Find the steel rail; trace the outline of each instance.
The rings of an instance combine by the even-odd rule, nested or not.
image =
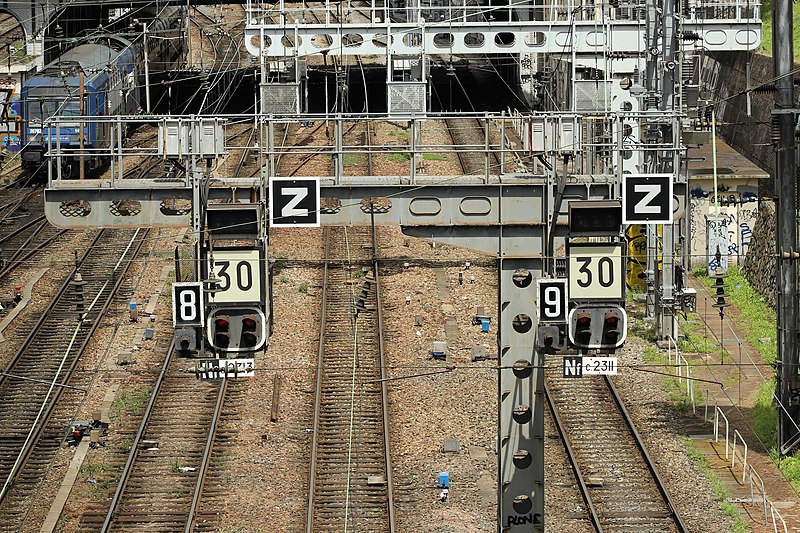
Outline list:
[[[49,226],[46,222],[37,232],[28,239],[24,245],[17,250],[0,270],[0,279],[2,279],[28,259],[40,251],[48,247],[56,239],[69,232],[67,229],[59,229],[56,233],[34,247],[27,247],[40,233]]]
[[[101,532],[107,532],[113,519],[113,516],[120,501],[130,476],[131,471],[139,450],[139,446],[142,440],[160,390],[166,376],[167,371],[175,351],[175,344],[171,343],[160,373],[151,394],[140,425],[133,442],[114,494],[111,501],[110,506],[103,524],[101,528]]]
[[[0,503],[4,500],[8,494],[10,486],[14,484],[16,478],[26,465],[37,444],[44,429],[60,398],[64,388],[58,386],[47,400],[48,404],[42,413],[39,421],[20,451],[19,459],[13,466],[7,477],[6,483],[0,494]],[[68,381],[79,361],[80,357],[103,318],[117,290],[124,279],[124,275],[119,275],[115,268],[112,272],[113,283],[109,290],[109,297],[102,302],[100,308],[93,312],[94,318],[86,332],[73,334],[73,339],[79,339],[80,343],[75,350],[76,354],[64,371],[63,384]],[[40,331],[50,317],[56,305],[51,303],[42,314],[9,363],[0,377],[0,387],[8,382],[15,375],[14,368],[22,359]],[[103,237],[110,232],[103,230],[98,233],[77,264],[71,271],[54,297],[51,302],[57,302],[63,298],[75,275],[80,269]],[[139,232],[138,229],[134,234],[123,257],[130,251],[135,256],[141,248],[145,239],[138,239],[135,246],[131,247]],[[130,261],[123,267],[123,273],[130,265]],[[107,289],[100,288],[98,295]]]
[[[564,445],[569,461],[577,481],[579,491],[587,507],[589,518],[597,533],[602,533],[603,530],[598,513],[595,508],[586,483],[583,476],[569,438],[560,419],[557,408],[546,383],[544,385],[545,396],[549,405],[553,420],[561,440]]]
[[[688,533],[689,529],[684,523],[667,489],[665,484],[659,474],[654,462],[650,456],[644,443],[618,393],[610,377],[605,374],[604,379],[618,408],[622,415],[640,451],[664,501],[668,508],[675,524],[681,533]]]
[[[313,432],[310,470],[310,474],[306,528],[306,533],[313,533],[314,488],[316,481],[317,451],[320,417],[321,396],[322,376],[322,363],[324,352],[324,339],[326,319],[326,305],[328,286],[328,278],[329,262],[327,261],[330,241],[330,228],[325,228],[324,237],[324,247],[326,260],[323,269],[320,323],[319,344],[317,362],[315,391],[317,391],[314,404]]]
[[[190,533],[194,527],[194,522],[202,493],[217,431],[217,427],[222,414],[222,409],[228,386],[228,379],[223,375],[218,394],[200,466],[197,480],[189,510],[184,533]]]
[[[381,396],[384,442],[388,507],[387,511],[389,524],[389,532],[393,533],[395,529],[395,518],[393,493],[392,468],[390,448],[388,412],[388,392],[383,330],[383,316],[381,296],[381,287],[379,277],[379,264],[377,240],[377,230],[374,221],[374,210],[372,210],[372,218],[373,272],[375,280],[377,317],[378,346],[381,384]]]

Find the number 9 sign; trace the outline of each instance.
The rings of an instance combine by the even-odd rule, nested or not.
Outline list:
[[[537,281],[538,289],[538,319],[539,323],[561,323],[566,322],[567,312],[567,279],[540,279]]]

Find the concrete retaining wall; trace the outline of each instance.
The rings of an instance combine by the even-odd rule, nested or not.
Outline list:
[[[750,61],[750,86],[766,83],[773,78],[773,61],[771,57],[756,54],[736,53],[708,54],[701,63],[701,76],[716,99],[728,99],[720,104],[717,111],[717,120],[724,123],[717,131],[736,150],[774,177],[775,157],[770,135],[771,111],[775,105],[773,93],[751,93],[749,116],[746,95],[740,94],[747,86],[747,62]],[[752,227],[752,235],[743,266],[743,271],[752,286],[774,307],[776,302],[775,270],[776,266],[775,224],[774,179],[766,179],[760,184],[759,193],[760,203],[757,217]]]
[[[774,308],[776,304],[776,251],[775,230],[776,220],[774,202],[770,200],[762,200],[759,204],[758,216],[754,228],[748,251],[743,263],[743,272],[753,288]]]

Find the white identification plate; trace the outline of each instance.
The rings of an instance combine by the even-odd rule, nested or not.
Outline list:
[[[257,303],[262,301],[262,285],[263,275],[260,251],[255,249],[246,250],[216,249],[211,255],[213,259],[212,268],[214,277],[220,280],[217,286],[218,292],[209,293],[208,303]]]
[[[201,360],[197,362],[197,373],[201,379],[218,379],[224,377],[230,378],[239,377],[254,377],[254,358],[246,359],[221,359]]]
[[[617,375],[617,357],[583,357],[582,364],[583,375]]]

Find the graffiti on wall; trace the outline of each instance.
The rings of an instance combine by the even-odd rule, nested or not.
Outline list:
[[[11,80],[0,79],[0,145],[3,150],[7,150],[15,153],[19,151],[21,147],[20,128],[20,104],[18,90],[18,85],[15,81]]]
[[[719,217],[716,213],[715,194],[701,196],[691,190],[691,236],[690,253],[692,266],[706,266],[711,273],[718,268],[727,269],[730,264],[736,264],[743,260],[753,241],[753,229],[758,213],[757,195],[743,186],[743,191],[719,191]],[[719,249],[720,259],[715,258]]]
[[[630,290],[638,292],[646,292],[645,271],[647,267],[647,226],[643,224],[631,224],[626,229],[625,234],[628,245],[628,256],[626,278],[627,285]],[[658,247],[658,263],[657,268],[661,269],[661,243],[659,238]],[[661,236],[661,225],[658,229]]]

